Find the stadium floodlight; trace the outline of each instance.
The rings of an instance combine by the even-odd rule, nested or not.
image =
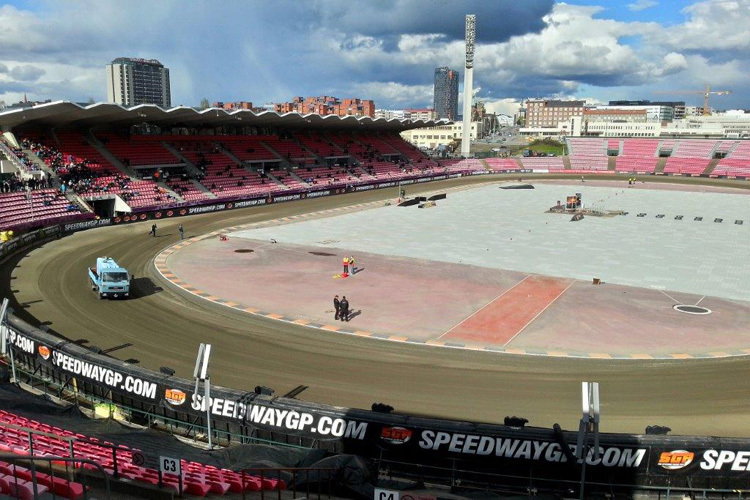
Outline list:
[[[472,107],[473,91],[473,74],[476,34],[476,14],[466,15],[465,22],[465,57],[463,105],[463,119],[461,149],[461,156],[466,157],[470,155]]]
[[[211,409],[210,386],[210,377],[208,373],[208,368],[211,349],[211,344],[200,343],[199,349],[194,369],[193,375],[195,379],[195,383],[194,398],[199,394],[199,385],[202,380],[204,383],[204,396],[203,405],[206,411],[207,433],[209,449],[213,449],[211,427]]]

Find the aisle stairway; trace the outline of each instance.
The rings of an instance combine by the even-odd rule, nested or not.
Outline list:
[[[663,173],[667,162],[668,158],[664,157],[662,157],[658,159],[656,167],[654,172],[657,174]]]
[[[95,137],[93,133],[89,130],[84,136],[85,140],[105,158],[108,162],[119,170],[119,171],[132,178],[137,177],[134,169],[130,167],[126,167],[121,161],[110,152],[100,140]]]
[[[704,170],[703,175],[710,175],[714,170],[718,164],[720,160],[721,159],[713,158],[709,163],[706,169]]]

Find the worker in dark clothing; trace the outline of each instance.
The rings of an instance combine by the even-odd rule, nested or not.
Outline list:
[[[181,240],[184,239],[184,229],[182,225],[180,224],[178,228],[178,230],[180,237]]]
[[[340,316],[340,302],[337,294],[333,299],[333,303],[335,308],[335,320],[338,320]]]
[[[157,225],[154,223],[151,228],[151,234],[153,237],[157,237],[156,236]]]
[[[340,303],[340,319],[343,321],[349,321],[349,303],[345,295],[343,297]]]

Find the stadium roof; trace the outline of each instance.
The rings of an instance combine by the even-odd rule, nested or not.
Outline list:
[[[7,131],[20,126],[65,127],[88,127],[107,126],[124,127],[145,122],[160,126],[213,127],[232,125],[255,126],[272,126],[292,128],[364,129],[369,130],[395,131],[449,124],[447,120],[414,121],[393,119],[362,117],[308,114],[304,115],[295,112],[282,114],[272,111],[255,112],[248,110],[227,110],[216,108],[201,110],[185,106],[179,106],[167,109],[151,104],[139,105],[127,108],[113,103],[98,103],[87,105],[82,105],[68,101],[58,101],[25,108],[8,110],[0,113],[0,130]]]

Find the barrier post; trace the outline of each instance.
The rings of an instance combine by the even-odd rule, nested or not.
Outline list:
[[[115,479],[119,479],[118,466],[117,456],[116,452],[116,448],[114,446],[110,449],[112,449],[113,467],[113,475]]]

